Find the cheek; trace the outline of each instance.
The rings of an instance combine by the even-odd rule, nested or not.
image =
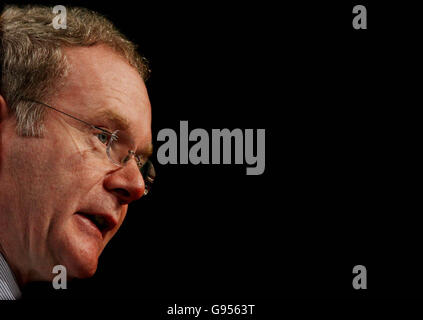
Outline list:
[[[5,171],[10,180],[10,185],[11,201],[16,203],[20,213],[27,217],[32,217],[38,221],[43,217],[53,214],[55,206],[65,206],[68,193],[66,191],[70,176],[67,172],[71,166],[64,166],[60,157],[63,153],[55,146],[48,146],[50,142],[39,138],[26,138],[25,141],[21,138],[16,140],[13,146],[11,146],[5,159]]]
[[[33,228],[45,228],[53,219],[59,225],[59,220],[74,213],[83,198],[93,190],[97,190],[101,187],[104,174],[99,168],[99,161],[89,154],[69,145],[65,149],[65,142],[61,142],[54,139],[42,138],[19,138],[9,147],[4,168],[10,181],[11,201],[17,203],[16,207],[25,220],[37,225]]]
[[[52,157],[49,157],[49,163],[54,163],[53,173],[60,183],[56,183],[52,187],[53,192],[57,191],[65,197],[79,196],[83,197],[98,184],[101,184],[104,178],[105,170],[101,170],[108,164],[107,156],[105,150],[100,150],[94,153],[87,145],[89,144],[85,141],[78,141],[71,139],[66,142],[56,141],[54,145],[61,149],[55,149]]]

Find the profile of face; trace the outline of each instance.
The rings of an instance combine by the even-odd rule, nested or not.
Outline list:
[[[120,227],[126,215],[129,203],[140,198],[144,192],[145,184],[134,157],[123,167],[116,166],[108,159],[103,137],[82,123],[53,110],[45,109],[43,138],[17,136],[15,118],[7,113],[4,100],[1,100],[0,126],[0,210],[8,213],[0,215],[0,236],[2,248],[21,285],[31,281],[50,280],[55,276],[52,272],[54,265],[65,265],[68,277],[87,278],[95,273],[101,252]],[[112,132],[118,129],[130,138],[131,144],[127,146],[141,155],[151,151],[151,109],[146,87],[138,72],[121,57],[104,45],[89,47],[74,47],[63,49],[71,68],[64,84],[46,103],[96,126]]]

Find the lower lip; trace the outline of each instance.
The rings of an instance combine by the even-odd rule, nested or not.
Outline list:
[[[85,216],[79,213],[76,213],[77,219],[79,223],[79,224],[83,229],[86,232],[94,236],[103,240],[103,238],[102,234],[95,224],[89,219]]]

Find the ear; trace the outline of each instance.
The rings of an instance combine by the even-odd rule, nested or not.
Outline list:
[[[8,108],[6,102],[3,97],[4,96],[0,95],[0,123],[4,121],[7,117],[8,119],[8,113],[9,115]]]

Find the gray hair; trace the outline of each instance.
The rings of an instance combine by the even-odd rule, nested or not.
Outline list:
[[[49,98],[62,86],[69,70],[69,65],[61,48],[77,46],[90,46],[98,44],[105,44],[127,60],[130,65],[136,69],[144,80],[148,79],[149,71],[147,60],[137,53],[135,45],[119,32],[112,23],[98,13],[82,8],[67,8],[67,29],[55,29],[52,22],[55,16],[51,7],[35,6],[18,7],[14,6],[7,6],[1,14],[0,19],[0,68],[1,74],[0,93],[6,101],[10,111],[16,116],[18,134],[24,136],[41,136],[43,131],[42,121],[44,116],[45,108],[23,99],[28,98],[41,101]]]

